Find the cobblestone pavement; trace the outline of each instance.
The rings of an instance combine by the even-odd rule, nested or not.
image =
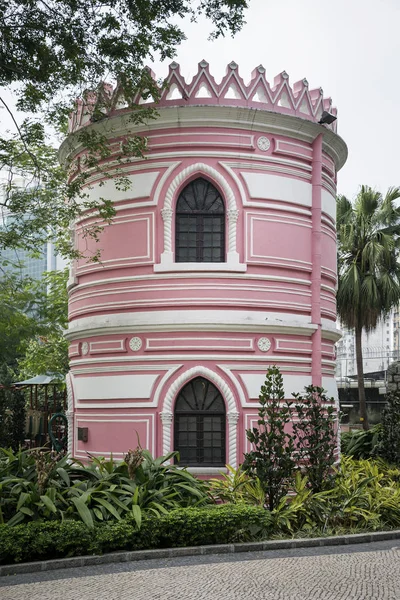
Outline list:
[[[0,600],[201,600],[396,600],[400,600],[400,542],[395,540],[361,545],[260,552],[236,555],[200,556],[107,565],[5,577],[0,580]]]

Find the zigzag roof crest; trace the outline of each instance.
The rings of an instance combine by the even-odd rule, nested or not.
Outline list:
[[[322,88],[309,89],[308,81],[303,79],[290,86],[289,75],[284,71],[278,74],[271,85],[266,78],[266,71],[262,64],[253,70],[250,82],[246,85],[239,73],[239,66],[233,61],[227,65],[226,72],[219,84],[209,71],[209,63],[203,59],[198,65],[198,72],[188,81],[181,75],[179,63],[171,62],[158,107],[197,105],[213,105],[246,107],[250,109],[276,112],[295,116],[315,122],[319,120],[322,111],[326,110],[336,115],[337,111],[332,106],[332,99],[323,97]],[[69,132],[74,131],[92,122],[92,114],[96,106],[101,106],[101,113],[105,116],[111,116],[129,110],[123,98],[123,90],[118,86],[114,89],[108,84],[102,84],[96,92],[88,92],[83,100],[78,100],[74,113],[70,115]],[[151,97],[146,99],[142,97],[144,90],[135,98],[137,104],[150,104],[154,101]],[[336,131],[336,121],[330,128]],[[154,73],[148,68],[149,73],[155,79]]]

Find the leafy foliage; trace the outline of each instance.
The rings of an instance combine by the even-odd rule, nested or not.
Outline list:
[[[25,417],[26,413],[25,406],[25,399],[23,393],[19,390],[13,389],[12,385],[13,381],[13,371],[4,364],[0,364],[0,446],[10,447],[16,450],[23,443],[25,435]]]
[[[342,453],[355,459],[368,459],[381,453],[378,450],[382,436],[382,424],[378,424],[367,431],[354,431],[343,433],[341,436],[341,449]]]
[[[21,122],[18,114],[14,114],[3,93],[0,97],[0,103],[13,125],[14,133],[0,139],[0,171],[7,173],[7,183],[1,204],[13,213],[13,219],[8,221],[6,229],[0,232],[0,247],[37,249],[46,238],[55,240],[64,253],[73,253],[68,240],[68,226],[70,221],[89,208],[98,211],[101,220],[113,217],[113,206],[109,197],[94,203],[81,191],[88,175],[82,172],[73,181],[67,182],[68,164],[65,170],[58,165],[57,153],[48,142],[50,132],[54,138],[54,130],[66,132],[66,119],[77,96],[85,96],[85,89],[97,89],[102,81],[118,82],[127,103],[133,108],[131,121],[141,123],[156,116],[156,110],[145,105],[134,105],[138,90],[158,101],[159,91],[144,64],[145,60],[173,58],[176,47],[186,38],[178,22],[185,18],[195,19],[203,14],[213,24],[215,37],[229,33],[234,34],[241,29],[248,0],[140,0],[133,2],[122,0],[110,2],[81,0],[33,1],[29,5],[22,0],[0,0],[2,42],[0,46],[0,87],[3,91],[11,86],[17,98],[17,109],[33,115]],[[82,131],[78,139],[88,150],[85,168],[99,168],[99,157],[104,159],[108,152],[101,133]],[[123,157],[141,156],[145,147],[145,138],[128,136],[121,146]],[[111,100],[104,93],[93,115],[94,122],[102,119],[104,105]],[[21,177],[25,183],[21,188]]]
[[[163,515],[158,519],[159,533],[158,547],[167,547],[192,546],[250,541],[258,539],[265,539],[268,535],[272,520],[269,512],[260,507],[241,505],[222,505],[203,508],[192,508],[185,510],[176,509],[167,515]]]
[[[64,270],[44,274],[41,280],[34,280],[27,277],[22,277],[17,273],[12,274],[8,273],[1,281],[0,290],[0,304],[3,308],[0,312],[0,364],[6,369],[14,371],[10,382],[15,381],[16,373],[20,371],[23,377],[28,377],[48,371],[65,373],[68,369],[67,344],[63,337],[63,332],[67,324],[67,295],[66,284],[68,272]]]
[[[361,418],[365,430],[369,428],[366,408],[364,384],[361,337],[363,329],[370,330],[375,328],[380,318],[385,317],[400,300],[400,265],[399,261],[400,243],[400,210],[395,201],[400,198],[400,188],[390,188],[385,196],[367,186],[362,186],[353,206],[345,196],[339,196],[337,200],[338,275],[337,308],[339,318],[344,325],[355,330],[358,383]]]
[[[0,363],[9,369],[16,370],[18,357],[22,355],[30,338],[35,335],[43,331],[41,325],[35,316],[34,311],[37,299],[42,290],[36,283],[28,279],[22,280],[15,276],[8,276],[1,279],[0,292]]]
[[[308,485],[307,479],[297,472],[293,491],[293,495],[283,499],[272,513],[274,532],[285,532],[291,534],[298,532],[313,533],[317,535],[338,534],[344,531],[363,530],[373,530],[391,527],[397,527],[400,522],[400,492],[399,479],[400,471],[388,468],[385,462],[368,460],[356,461],[348,457],[342,457],[341,465],[337,470],[334,487],[314,494]]]
[[[307,386],[304,394],[294,394],[295,401],[293,406],[298,418],[291,423],[294,437],[293,442],[302,471],[307,476],[309,485],[314,492],[320,491],[332,483],[332,467],[336,458],[336,434],[337,420],[333,398],[328,398],[323,389],[315,386]]]
[[[28,7],[20,0],[12,0],[1,5],[3,42],[0,52],[0,86],[9,85],[17,81],[22,85],[20,103],[24,110],[34,111],[43,101],[53,98],[56,92],[62,91],[70,86],[82,85],[101,80],[108,72],[115,79],[121,81],[137,80],[141,75],[142,61],[156,52],[163,58],[173,56],[176,46],[186,37],[177,25],[176,17],[195,17],[202,14],[209,18],[215,27],[214,36],[218,37],[228,31],[234,35],[243,25],[243,12],[247,5],[247,0],[202,0],[198,2],[189,2],[185,0],[162,0],[158,2],[143,0],[132,3],[122,0],[115,2],[82,2],[77,4],[69,0],[41,3],[35,2]]]
[[[67,287],[68,269],[61,271],[54,271],[43,274],[41,284],[45,287],[45,291],[36,297],[35,306],[36,323],[40,327],[39,334],[31,338],[26,345],[23,356],[19,361],[19,369],[22,377],[27,378],[40,374],[48,372],[65,374],[69,371],[68,343],[64,336],[64,332],[67,327],[68,319],[68,300]],[[31,293],[36,293],[34,288]]]
[[[398,466],[400,466],[400,394],[398,391],[387,394],[386,399],[387,403],[382,415],[382,425],[380,438],[376,450],[376,454],[380,456],[385,460]]]
[[[260,481],[257,477],[251,478],[244,470],[241,465],[237,470],[227,464],[228,473],[221,473],[220,479],[211,479],[210,482],[211,487],[210,492],[217,502],[220,501],[235,504],[241,504],[254,505],[263,507],[265,500],[265,493]]]
[[[159,516],[145,514],[140,530],[131,518],[96,525],[91,531],[83,523],[74,521],[54,522],[34,522],[12,527],[0,526],[0,562],[7,563],[64,557],[107,552],[118,550],[134,550],[167,547],[193,546],[223,543],[232,543],[267,538],[271,520],[269,513],[263,509],[255,507],[226,505],[201,508],[187,508],[177,509]]]
[[[0,521],[12,526],[32,520],[81,520],[92,530],[96,522],[116,521],[131,516],[139,528],[144,513],[158,516],[178,507],[196,506],[210,502],[207,485],[202,481],[195,478],[185,470],[166,463],[175,457],[175,453],[154,460],[147,450],[142,450],[142,461],[132,475],[128,470],[127,462],[116,462],[112,459],[94,458],[88,466],[45,451],[19,451],[15,453],[2,449],[0,455],[0,484],[2,492],[0,499]]]
[[[144,512],[140,529],[133,515],[127,515],[124,519],[95,522],[93,528],[89,528],[81,521],[72,520],[56,521],[35,521],[14,526],[0,525],[0,562],[7,563],[126,550],[203,545],[272,539],[277,537],[312,536],[331,535],[400,527],[400,470],[388,467],[384,462],[371,460],[355,461],[350,458],[343,458],[333,488],[316,493],[311,490],[306,477],[297,472],[290,495],[281,498],[275,509],[271,512],[260,507],[247,505],[243,503],[214,506],[178,508],[166,513]],[[105,464],[106,472],[110,468]]]
[[[284,401],[285,396],[282,377],[277,367],[268,368],[266,379],[259,396],[258,427],[246,431],[247,439],[254,445],[254,450],[246,453],[242,468],[252,477],[257,477],[264,491],[268,507],[272,511],[286,494],[289,487],[295,464],[293,457],[294,444],[292,436],[284,429],[290,422],[290,408]]]

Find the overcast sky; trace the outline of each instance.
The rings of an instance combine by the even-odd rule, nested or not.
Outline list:
[[[288,72],[292,84],[306,76],[311,88],[322,87],[326,97],[331,96],[338,111],[338,133],[343,137],[349,148],[349,159],[338,175],[338,192],[354,197],[360,184],[368,184],[384,192],[390,186],[400,186],[399,148],[400,130],[400,80],[399,76],[400,50],[400,0],[335,0],[329,3],[321,0],[250,0],[246,26],[234,39],[228,38],[211,42],[207,41],[211,25],[205,21],[195,24],[188,24],[184,28],[188,38],[178,49],[177,60],[184,75],[194,75],[197,71],[197,63],[204,58],[210,63],[210,70],[219,82],[225,71],[226,65],[233,60],[238,63],[240,73],[246,83],[250,80],[251,71],[261,63],[266,69],[267,78],[271,83],[275,75],[284,70]],[[167,65],[153,65],[157,77],[167,75]]]

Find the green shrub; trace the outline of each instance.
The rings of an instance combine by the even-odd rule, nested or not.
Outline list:
[[[261,388],[259,402],[257,427],[246,430],[246,435],[252,446],[252,450],[244,455],[243,469],[252,477],[259,480],[264,492],[266,504],[271,511],[277,506],[282,498],[286,495],[291,483],[295,467],[293,437],[285,430],[290,422],[290,408],[288,404],[283,404],[285,396],[282,374],[276,366],[268,368],[265,383]]]
[[[390,463],[400,466],[400,392],[391,392],[386,397],[387,404],[382,414],[382,431],[379,442],[376,449],[376,453]]]
[[[148,451],[140,449],[126,453],[126,461],[117,462],[112,459],[94,458],[88,466],[42,450],[24,451],[0,450],[0,522],[11,525],[38,520],[81,520],[90,528],[94,528],[96,522],[118,521],[129,515],[133,516],[139,526],[144,514],[149,513],[157,515],[175,508],[207,504],[211,502],[207,483],[167,462],[175,457],[176,453],[154,459]]]
[[[294,437],[294,446],[297,453],[297,459],[301,466],[302,473],[306,475],[308,484],[315,493],[332,486],[334,478],[332,468],[336,459],[337,438],[336,433],[337,416],[333,397],[329,398],[321,387],[307,386],[303,394],[293,394],[295,401],[293,405],[297,415],[297,420],[292,419],[292,426]]]
[[[140,529],[133,514],[124,519],[97,523],[90,529],[82,522],[74,521],[32,522],[14,526],[0,525],[0,562],[9,563],[124,550],[132,550],[231,543],[269,539],[286,536],[337,534],[400,527],[400,470],[391,468],[381,460],[354,460],[348,457],[342,457],[333,488],[315,493],[311,490],[306,477],[297,472],[294,484],[288,496],[282,498],[273,511],[240,503],[176,509],[166,514],[144,513]]]
[[[63,523],[59,522],[33,522],[12,527],[5,525],[0,526],[0,562],[5,563],[21,562],[33,560],[42,560],[88,554],[99,551],[94,534],[81,522],[68,521]]]
[[[376,456],[382,435],[382,425],[378,424],[366,431],[361,430],[343,433],[341,436],[341,450],[343,454],[353,457],[355,459],[367,459]]]
[[[167,515],[162,515],[159,519],[159,541],[160,547],[192,546],[230,543],[255,540],[260,538],[265,539],[268,535],[272,522],[270,512],[261,508],[243,505],[220,505],[206,508],[179,510],[172,511]]]
[[[314,531],[317,535],[328,531],[333,535],[344,531],[373,530],[391,527],[398,527],[400,523],[400,496],[399,471],[388,467],[382,460],[356,460],[343,456],[340,466],[337,470],[334,487],[314,494],[307,484],[307,479],[298,473],[291,495],[283,499],[271,514],[273,534],[295,534],[299,531]]]
[[[12,369],[4,363],[0,367],[0,446],[11,447],[16,451],[20,445],[24,443],[25,433],[25,420],[26,414],[24,393],[21,390],[13,388],[13,382],[16,376]]]
[[[254,505],[263,507],[265,502],[265,493],[260,481],[256,476],[252,478],[244,471],[242,465],[235,469],[227,464],[228,473],[221,473],[221,479],[210,479],[210,493],[215,500],[235,504],[241,504]]]
[[[265,503],[271,512],[278,507],[293,483],[296,470],[300,468],[307,477],[307,484],[315,493],[333,485],[333,466],[335,462],[337,445],[336,430],[337,417],[333,398],[329,398],[321,387],[307,386],[303,394],[293,394],[295,402],[286,402],[282,376],[277,366],[268,369],[265,382],[260,391],[257,427],[245,431],[246,435],[252,446],[252,450],[244,455],[243,469],[253,480],[258,481],[265,494]],[[287,431],[290,421],[292,425],[292,434]],[[292,418],[296,412],[296,419]]]
[[[35,522],[9,527],[5,525],[0,525],[0,563],[9,563],[93,554],[122,550],[135,550],[168,547],[193,546],[248,541],[267,537],[271,526],[271,517],[269,512],[260,508],[245,506],[220,505],[201,508],[187,508],[175,510],[159,516],[145,516],[139,531],[133,516],[118,522],[110,522],[88,529],[83,523],[74,521],[56,522]]]

